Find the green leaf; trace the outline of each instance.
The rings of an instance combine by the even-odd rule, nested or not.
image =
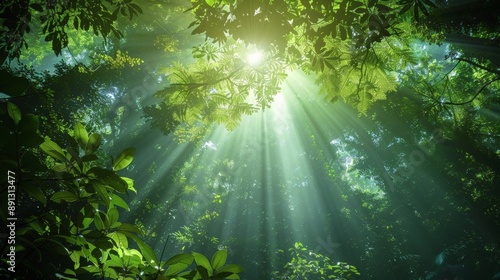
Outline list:
[[[127,203],[120,197],[116,194],[112,194],[111,197],[111,203],[116,206],[120,207],[127,210],[128,211],[130,211],[130,209]]]
[[[230,272],[235,274],[240,273],[244,271],[243,267],[242,267],[239,265],[234,264],[230,264],[223,267],[219,270],[218,271],[219,273],[226,272]]]
[[[429,0],[422,0],[423,2],[429,6],[433,7],[431,8],[436,8],[437,10],[438,6],[436,4]]]
[[[110,199],[110,195],[105,186],[104,186],[100,183],[94,180],[93,179],[90,183],[91,185],[101,198],[104,204],[107,208],[109,208],[111,200]]]
[[[126,232],[138,234],[142,234],[142,232],[135,226],[130,224],[124,223],[118,228],[118,231],[122,232]]]
[[[170,276],[172,276],[184,270],[191,265],[194,259],[193,255],[187,254],[180,254],[174,256],[168,260],[168,261],[164,264],[169,266],[165,274],[165,275]]]
[[[127,248],[128,248],[128,241],[127,237],[123,234],[119,232],[113,232],[106,235],[110,238],[115,241],[115,242],[118,247]]]
[[[109,238],[105,237],[102,237],[94,241],[94,245],[98,248],[103,250],[104,251],[105,251],[114,247],[113,241],[112,243]],[[104,260],[104,257],[103,258]]]
[[[94,174],[96,179],[101,183],[105,185],[109,186],[119,192],[125,193],[128,189],[128,185],[120,176],[116,175],[113,171],[97,167],[93,167],[86,173],[89,174]]]
[[[45,139],[44,143],[40,144],[40,147],[45,153],[54,158],[64,162],[68,160],[67,159],[64,155],[64,153],[60,146],[54,142],[49,139]]]
[[[132,161],[134,157],[136,150],[135,148],[127,148],[118,155],[113,164],[113,170],[116,171],[126,168]]]
[[[207,269],[204,267],[200,265],[199,264],[196,268],[196,269],[201,277],[202,280],[209,280],[209,276],[210,276]]]
[[[14,122],[17,125],[21,119],[21,113],[19,108],[14,104],[10,102],[7,103],[8,114]]]
[[[217,270],[223,266],[224,266],[225,263],[227,259],[227,251],[225,250],[218,250],[213,256],[211,261],[211,265],[213,269]]]
[[[107,215],[108,215],[109,225],[111,226],[117,222],[119,218],[119,214],[118,209],[113,207],[109,209]]]
[[[196,264],[205,268],[209,274],[210,275],[214,274],[213,273],[213,270],[208,260],[204,255],[194,252],[192,254],[194,257]]]
[[[78,123],[77,123],[74,128],[74,137],[82,149],[86,149],[89,139],[87,131],[84,126]]]
[[[88,142],[85,149],[85,154],[88,155],[94,153],[99,147],[101,143],[102,139],[101,135],[96,133],[92,133],[94,134],[91,134],[88,140]]]
[[[122,179],[126,182],[128,186],[128,190],[137,193],[137,190],[133,187],[134,185],[134,181],[132,179],[125,177],[121,177],[121,179]]]
[[[111,255],[109,260],[106,261],[106,265],[110,267],[117,267],[121,268],[125,265],[121,257],[115,255]]]
[[[107,228],[104,221],[102,216],[99,214],[104,214],[101,212],[99,212],[95,215],[94,220],[94,224],[96,228],[96,229],[102,231],[102,230],[106,230]]]
[[[73,202],[79,199],[77,195],[71,192],[67,191],[60,191],[51,196],[51,200],[57,203],[58,203],[62,202],[60,201]]]
[[[130,238],[136,242],[144,257],[147,262],[149,263],[153,262],[157,264],[158,260],[154,252],[149,245],[148,245],[139,237],[129,231],[121,231],[120,229],[120,232]]]
[[[80,211],[77,215],[77,217],[75,221],[75,224],[78,228],[83,229],[87,229],[93,221],[95,214],[93,208],[89,205],[88,205],[83,208]]]

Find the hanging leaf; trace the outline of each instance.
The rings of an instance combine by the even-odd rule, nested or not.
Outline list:
[[[106,235],[109,237],[113,240],[114,240],[117,246],[119,247],[128,248],[128,241],[126,236],[121,233],[117,232],[113,232]],[[115,255],[111,255],[112,258]]]
[[[135,148],[127,148],[118,155],[113,164],[113,170],[116,171],[126,168],[132,161],[134,157],[136,150]]]
[[[91,134],[88,140],[85,150],[85,154],[88,155],[94,153],[99,147],[101,143],[102,139],[101,135],[96,133],[92,133],[94,134]]]
[[[98,182],[92,179],[91,184],[93,188],[101,198],[101,199],[107,208],[109,208],[111,199],[110,200],[110,195],[108,191],[106,190],[105,186],[102,185]]]
[[[95,215],[94,220],[94,224],[97,230],[101,231],[106,229],[106,227],[104,222],[100,214],[102,213],[99,213]]]
[[[19,108],[14,104],[10,102],[8,102],[7,105],[8,113],[9,115],[16,125],[18,124],[21,119],[21,113]]]
[[[113,207],[109,209],[107,214],[109,222],[110,227],[118,221],[119,217],[119,213],[117,208]]]
[[[127,203],[120,197],[116,194],[112,194],[111,197],[111,203],[116,206],[120,207],[127,210],[128,211],[130,211],[130,209]]]
[[[157,259],[156,255],[149,245],[148,245],[139,237],[128,231],[122,231],[120,230],[119,232],[125,235],[130,238],[136,242],[145,259],[148,263],[158,263],[158,259]]]
[[[101,183],[108,186],[112,187],[114,189],[119,192],[125,193],[128,189],[128,185],[120,176],[116,175],[113,171],[97,167],[93,167],[86,173],[89,175],[94,174],[96,179]]]
[[[134,181],[132,179],[125,177],[121,177],[121,179],[125,181],[127,183],[128,189],[129,191],[133,191],[133,192],[137,193],[137,191],[134,187]]]
[[[82,149],[85,149],[89,140],[88,134],[84,126],[79,123],[77,123],[74,128],[74,137],[75,139]]]
[[[45,139],[45,143],[40,144],[40,148],[48,155],[54,158],[64,162],[67,161],[67,160],[62,149],[61,149],[59,145],[49,139]]]

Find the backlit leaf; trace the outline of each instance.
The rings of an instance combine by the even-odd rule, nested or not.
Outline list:
[[[21,113],[19,108],[14,104],[10,102],[8,102],[7,105],[8,113],[9,115],[16,125],[18,124],[21,119]]]
[[[134,148],[127,148],[118,155],[113,164],[113,170],[116,171],[120,170],[127,167],[132,161],[134,157],[136,149]]]
[[[85,149],[89,140],[88,133],[84,126],[78,123],[77,123],[74,128],[74,137],[82,149]]]
[[[211,275],[213,274],[213,270],[208,260],[204,255],[194,252],[191,254],[194,256],[196,264],[203,267],[208,271],[209,275]]]
[[[45,139],[44,143],[40,144],[40,148],[48,155],[63,162],[67,160],[62,149],[61,148],[58,144],[54,142],[49,139]]]
[[[88,140],[88,142],[85,149],[85,153],[86,155],[94,153],[99,147],[101,143],[102,138],[100,134],[94,133],[92,134],[91,134]]]
[[[218,250],[213,256],[211,261],[211,265],[213,269],[217,270],[222,267],[226,263],[227,257],[227,251],[225,250]]]

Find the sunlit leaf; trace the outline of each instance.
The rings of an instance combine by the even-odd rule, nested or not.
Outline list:
[[[158,263],[158,259],[157,259],[156,255],[149,245],[146,244],[141,238],[129,231],[125,230],[120,230],[119,232],[125,235],[130,238],[136,242],[143,255],[147,262],[151,262]]]
[[[94,133],[92,134],[91,134],[88,140],[85,150],[85,154],[88,155],[94,153],[99,147],[101,143],[102,138],[100,134]]]
[[[213,269],[217,270],[222,267],[226,263],[227,257],[227,251],[225,250],[218,250],[213,256],[211,261],[211,265]]]
[[[218,270],[219,273],[224,272],[239,273],[243,272],[245,270],[239,265],[234,264],[231,264],[227,265]]]
[[[85,149],[89,140],[88,133],[84,126],[79,123],[77,123],[74,128],[74,137],[82,149]]]
[[[114,240],[118,247],[128,248],[128,241],[127,237],[123,234],[119,232],[111,232],[113,233],[109,233],[107,236]]]
[[[119,217],[119,214],[118,209],[113,207],[109,209],[107,215],[108,215],[109,225],[111,226],[118,221]]]
[[[87,174],[94,174],[96,179],[103,184],[109,186],[119,192],[125,193],[128,189],[128,185],[120,176],[116,175],[113,171],[101,168],[95,167],[92,168],[87,171]]]
[[[130,209],[127,203],[120,197],[116,194],[112,194],[111,197],[111,203],[116,206],[120,207],[129,211]]]
[[[174,256],[168,260],[168,261],[164,264],[169,266],[167,270],[166,271],[165,275],[174,275],[182,271],[191,265],[194,259],[195,258],[191,255],[187,254],[180,254]]]
[[[205,268],[209,274],[210,275],[214,274],[213,273],[213,270],[208,260],[204,255],[194,252],[192,254],[194,257],[196,264],[200,266]]]
[[[113,163],[113,170],[116,171],[120,170],[127,167],[132,161],[134,157],[136,150],[135,148],[128,148],[126,149],[120,153]]]

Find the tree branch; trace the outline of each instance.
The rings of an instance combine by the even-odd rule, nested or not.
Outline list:
[[[485,88],[491,84],[495,82],[500,80],[500,77],[498,77],[483,85],[481,88],[470,100],[462,102],[454,103],[456,102],[443,102],[440,104],[447,105],[451,105],[456,106],[465,105],[470,103],[474,101]]]
[[[499,75],[500,75],[500,70],[491,69],[473,61],[468,59],[464,58],[457,57],[456,60],[460,61],[465,62],[479,68],[488,72],[493,73]]]

